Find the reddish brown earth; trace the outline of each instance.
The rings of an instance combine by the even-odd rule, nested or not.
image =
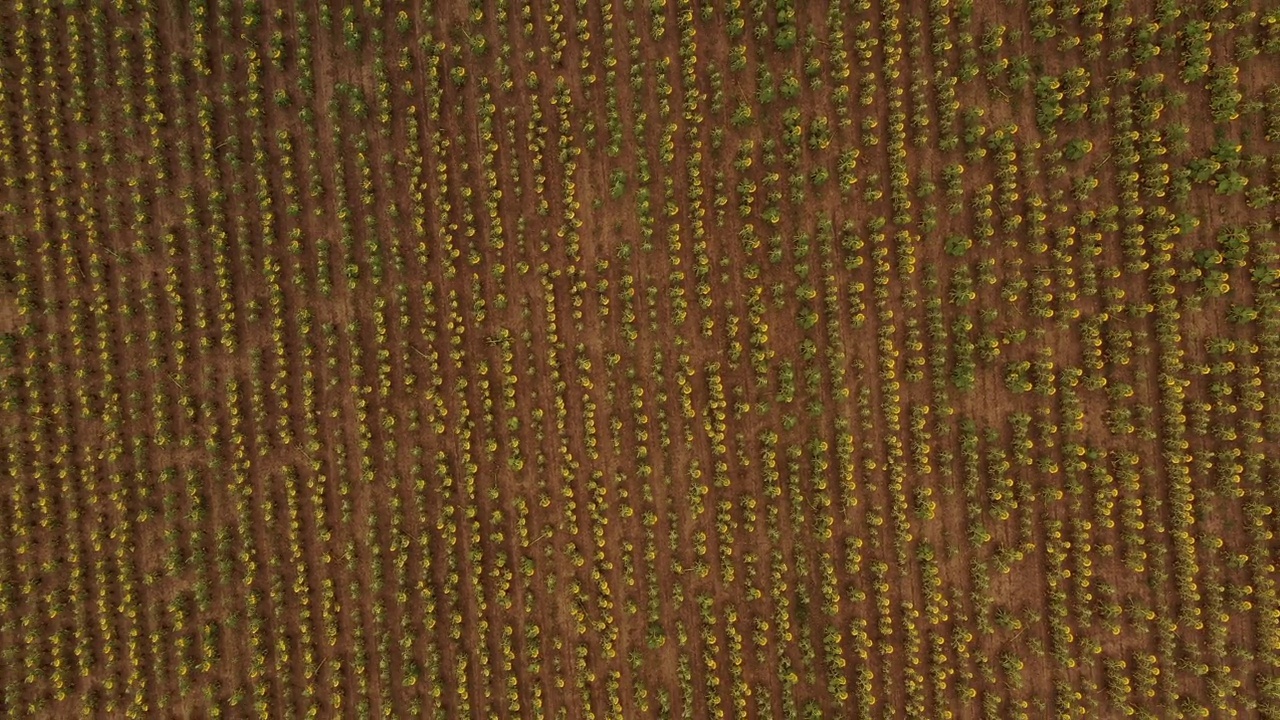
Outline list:
[[[0,322],[4,457],[0,488],[0,713],[17,717],[904,717],[1277,716],[1275,553],[1277,362],[1274,207],[1198,184],[1176,198],[1177,174],[1226,138],[1240,142],[1247,187],[1278,187],[1262,99],[1278,81],[1269,51],[1238,60],[1237,50],[1274,34],[1260,13],[1144,2],[1103,8],[1054,4],[1046,25],[1034,5],[873,1],[859,4],[785,3],[399,3],[336,6],[223,1],[171,7],[26,4],[0,11]],[[1214,123],[1210,83],[1179,78],[1189,22],[1212,22],[1211,62],[1239,66],[1240,118]],[[1041,123],[1033,87],[1081,68],[1089,78],[1085,119]],[[1226,230],[1247,229],[1247,251],[1219,297],[1191,272]],[[965,319],[970,342],[996,338],[999,355],[976,361],[971,390],[954,383]],[[993,234],[952,256],[946,238],[979,236],[989,184]],[[1005,377],[1022,360],[1050,371],[1024,393]],[[856,185],[842,192],[838,163],[857,148]],[[943,169],[963,165],[959,194],[948,198]],[[1184,214],[1200,225],[1160,240],[1165,227]],[[1058,155],[1079,138],[1094,148],[1076,162]],[[1151,20],[1159,56],[1137,62]],[[1002,159],[993,137],[1012,128],[1013,159]],[[1031,231],[1037,200],[1044,202],[1043,247]],[[911,207],[894,213],[895,169]],[[797,27],[794,48],[774,45],[788,21]],[[1037,316],[1037,292],[1051,293],[1052,317]],[[753,305],[765,351],[753,359]],[[1094,322],[1104,366],[1091,370]],[[982,47],[997,24],[1003,43]]]

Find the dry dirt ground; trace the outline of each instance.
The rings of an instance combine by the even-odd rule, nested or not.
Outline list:
[[[1274,574],[1280,360],[1274,292],[1276,152],[1266,98],[1280,80],[1267,11],[1151,3],[832,3],[576,2],[274,3],[198,0],[182,5],[27,2],[0,10],[0,364],[4,404],[0,414],[0,714],[16,717],[1068,717],[1278,717],[1280,702]],[[1232,84],[1180,79],[1190,27],[1208,22],[1213,73],[1239,66],[1240,117],[1217,121],[1210,110]],[[1189,178],[1231,142],[1251,196]],[[1054,103],[1080,119],[1041,117]],[[774,42],[794,25],[794,48]]]

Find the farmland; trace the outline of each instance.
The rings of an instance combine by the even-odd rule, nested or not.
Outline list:
[[[236,718],[1280,718],[1280,515],[1280,10],[1265,2],[1142,0],[363,0],[359,3],[243,0],[18,0],[0,11],[0,717]]]

